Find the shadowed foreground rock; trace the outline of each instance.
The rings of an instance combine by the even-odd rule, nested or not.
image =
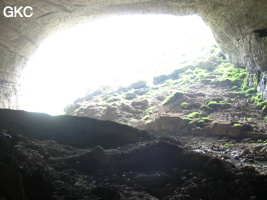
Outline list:
[[[266,198],[267,177],[256,172],[253,167],[243,166],[238,167],[208,155],[201,154],[187,149],[179,141],[169,138],[163,138],[149,137],[146,132],[141,132],[136,129],[110,122],[74,117],[53,117],[41,114],[18,111],[2,110],[1,115],[1,126],[6,129],[0,131],[0,200],[7,200],[57,200],[61,199],[72,200],[156,200],[160,199],[165,200],[183,200],[206,199],[211,200],[230,199],[255,199],[259,200]],[[75,134],[73,125],[80,126],[78,130],[84,130],[86,134]],[[90,137],[97,138],[99,133],[99,139],[91,141]],[[87,132],[85,127],[91,127]],[[104,149],[102,144],[109,148]],[[79,138],[76,142],[75,137]]]
[[[33,113],[29,112],[5,109],[0,109],[0,128],[9,130],[13,130],[30,139],[50,140],[54,140],[62,144],[83,148],[84,147],[93,147],[99,145],[105,148],[112,148],[127,144],[134,143],[145,139],[149,139],[150,137],[146,132],[124,125],[109,121],[104,121],[83,117],[61,116],[52,116],[41,113]]]

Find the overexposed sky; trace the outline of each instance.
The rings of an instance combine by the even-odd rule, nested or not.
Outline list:
[[[24,94],[20,101],[21,109],[38,112],[44,112],[52,115],[61,114],[65,106],[84,94],[89,89],[93,90],[100,85],[121,85],[125,86],[135,81],[149,79],[156,75],[179,68],[179,62],[183,59],[193,59],[198,57],[205,48],[215,43],[211,31],[205,25],[201,18],[195,15],[182,17],[170,15],[131,15],[129,16],[115,16],[80,25],[72,28],[55,33],[45,40],[40,46],[27,65],[23,74],[22,89]]]

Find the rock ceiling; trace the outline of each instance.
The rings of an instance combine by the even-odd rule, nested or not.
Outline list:
[[[251,72],[262,71],[267,71],[267,17],[266,13],[267,7],[267,0],[164,0],[77,0],[73,1],[69,0],[25,0],[21,1],[15,0],[0,0],[0,8],[1,12],[0,21],[0,78],[1,82],[0,86],[1,90],[0,95],[0,107],[18,108],[18,92],[17,87],[19,78],[27,60],[34,52],[43,39],[53,32],[70,26],[100,17],[108,15],[133,14],[154,14],[161,13],[177,15],[186,15],[197,14],[201,16],[213,32],[217,42],[229,59],[238,65],[244,66]],[[29,18],[23,17],[5,17],[3,11],[6,6],[17,7],[24,6],[31,6],[33,9],[33,16]]]

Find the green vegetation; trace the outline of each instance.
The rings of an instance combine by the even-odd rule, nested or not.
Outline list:
[[[120,124],[127,125],[127,123],[123,121],[119,122]]]
[[[222,59],[222,63],[214,70],[214,73],[221,76],[221,78],[217,80],[219,81],[228,80],[233,83],[232,90],[233,90],[238,94],[242,94],[247,97],[250,97],[258,107],[262,108],[267,107],[267,102],[262,99],[262,95],[260,94],[256,94],[257,90],[256,91],[256,87],[258,84],[258,79],[256,74],[251,75],[253,79],[252,86],[248,86],[248,79],[249,75],[246,70],[247,69],[233,67],[235,66],[234,65]]]
[[[236,86],[232,86],[232,90],[237,90],[239,88]]]
[[[159,82],[160,85],[147,86],[146,88],[137,89],[129,88],[124,88],[110,94],[111,90],[108,87],[103,90],[103,95],[95,96],[92,103],[83,106],[79,106],[74,112],[81,113],[88,107],[97,107],[98,111],[100,114],[110,105],[118,108],[123,107],[119,104],[125,104],[126,110],[125,112],[131,112],[131,102],[145,99],[149,100],[149,104],[141,109],[132,116],[139,120],[143,119],[147,123],[152,120],[156,116],[153,111],[159,112],[161,110],[172,110],[162,114],[177,116],[179,111],[186,113],[185,111],[192,112],[187,115],[186,119],[188,119],[195,129],[206,126],[210,119],[207,115],[212,112],[230,108],[235,105],[238,109],[242,109],[247,104],[244,98],[251,99],[248,103],[253,101],[257,107],[261,109],[266,113],[267,109],[267,102],[263,100],[262,94],[256,94],[256,87],[258,84],[259,77],[255,74],[248,74],[244,68],[237,68],[232,64],[222,58],[216,58],[214,62],[218,62],[218,59],[221,59],[221,63],[215,67],[214,66],[210,67],[205,65],[208,70],[202,68],[198,68],[193,65],[188,65],[182,68],[176,70],[171,74],[163,76],[164,80]],[[218,95],[209,90],[218,89],[213,86],[228,87],[227,90],[221,92]],[[232,104],[225,100],[222,96],[226,93],[230,95],[225,97],[231,99],[231,102],[237,102]],[[199,89],[199,94],[195,94],[191,95],[191,91],[196,88]],[[124,124],[135,123],[135,121],[128,118]],[[239,127],[243,126],[242,124],[236,123],[232,127]],[[102,97],[107,94],[112,95],[112,97],[108,98]],[[129,99],[125,99],[126,93],[131,96]],[[200,100],[197,103],[193,100],[197,98]],[[245,120],[250,121],[253,119],[249,117]],[[267,116],[263,118],[267,123]],[[239,104],[238,98],[242,99]],[[156,110],[156,106],[161,108]],[[245,116],[251,116],[245,114],[242,118]],[[196,66],[204,66],[200,64]],[[248,86],[248,83],[253,86]],[[182,112],[181,116],[185,115]],[[231,109],[224,111],[227,112]],[[226,116],[225,119],[229,120]]]
[[[191,130],[201,130],[201,127],[196,126],[196,127]]]
[[[208,99],[205,103],[201,108],[204,109],[214,109],[212,110],[221,109],[226,109],[231,107],[231,104],[228,102],[224,100],[222,101],[216,101],[212,99]]]
[[[182,85],[187,84],[194,83],[208,76],[208,71],[204,69],[198,68],[194,68],[196,69],[189,69],[184,72],[185,73],[180,73],[178,78],[177,81],[178,85]]]
[[[192,128],[192,130],[196,130],[201,129],[207,125],[205,123],[209,122],[210,117],[209,116],[207,117],[201,116],[204,114],[202,113],[197,112],[193,112],[189,114],[187,118],[189,120],[190,120],[189,124],[193,125]]]
[[[192,119],[200,117],[200,115],[203,113],[197,112],[193,112],[189,114],[188,113],[187,119],[192,120]]]
[[[234,127],[242,127],[244,125],[239,123],[235,123],[231,126]]]
[[[248,79],[249,75],[246,71],[246,69],[241,68],[237,68],[232,64],[223,60],[221,61],[223,61],[214,71],[214,73],[221,76],[220,81],[224,80],[228,80],[235,84],[236,85],[232,86],[232,90],[235,90],[235,93],[239,94],[243,94],[244,96],[249,97],[253,100],[256,106],[263,109],[267,107],[267,102],[263,100],[262,96],[261,94],[257,94],[256,86],[258,85],[258,81],[257,74],[251,74],[253,82],[249,84],[253,85],[252,86],[248,86]]]
[[[265,109],[267,106],[267,102],[263,100],[263,98],[262,94],[258,94],[260,93],[256,94],[255,94],[251,96],[251,98],[254,102],[256,106],[262,109]]]
[[[149,119],[150,116],[153,112],[154,107],[150,107],[146,109],[144,113],[145,115],[143,119],[145,120]]]
[[[145,115],[143,119],[146,120],[150,119],[149,118],[149,115]]]
[[[166,80],[164,84],[166,85],[164,86],[170,86],[170,87],[175,85],[176,83],[176,81],[168,79],[169,80]]]
[[[190,104],[186,102],[182,102],[180,105],[180,107],[184,109],[188,109],[190,105]]]
[[[127,122],[130,124],[136,123],[138,120],[134,118],[132,118]]]
[[[219,102],[212,100],[207,103],[208,106],[215,105],[232,105],[226,101],[222,100],[224,101],[219,101]]]
[[[246,69],[240,68],[238,68],[234,67],[234,65],[224,60],[222,60],[222,62],[219,66],[218,65],[214,71],[214,73],[221,76],[222,77],[218,80],[229,80],[232,82],[238,83],[238,82],[242,84],[242,83],[246,78],[247,80],[248,74],[246,71]]]
[[[260,145],[267,145],[267,140],[258,139],[257,142],[260,143],[262,144]]]
[[[224,147],[225,146],[229,146],[230,144],[226,142],[223,142]]]
[[[199,117],[201,118],[197,121],[200,123],[205,123],[209,121],[210,117]]]

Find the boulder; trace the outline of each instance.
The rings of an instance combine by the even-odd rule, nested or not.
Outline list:
[[[149,90],[150,89],[142,88],[140,89],[136,89],[134,93],[134,94],[138,95],[142,95],[146,94]]]
[[[232,137],[236,137],[247,136],[249,131],[253,131],[253,127],[247,124],[237,124],[240,126],[235,126],[236,123],[224,122],[218,122],[214,121],[216,122],[211,123],[209,127],[207,129],[207,133],[210,135],[228,136]]]
[[[132,102],[131,104],[135,109],[139,109],[144,110],[147,108],[148,108],[149,104],[148,100],[144,99],[146,100],[137,100]]]
[[[129,100],[133,99],[137,97],[135,93],[126,93],[125,98]]]
[[[179,118],[181,117],[174,117],[164,116],[160,116],[153,121],[145,125],[144,129],[150,133],[172,133],[179,134],[179,132],[187,126],[190,120]]]
[[[129,88],[130,89],[138,89],[146,87],[147,85],[146,81],[139,81],[137,82],[136,82],[130,85]]]
[[[160,84],[164,82],[168,79],[169,79],[169,76],[167,75],[159,75],[161,76],[154,77],[153,80],[153,84],[158,85],[156,84]]]
[[[101,115],[101,120],[105,120],[116,121],[118,119],[119,115],[118,113],[119,113],[118,109],[116,107],[108,106],[105,110],[102,116]]]
[[[169,97],[163,102],[163,105],[167,105],[171,103],[176,102],[178,99],[180,102],[184,102],[183,101],[186,97],[184,93],[182,92],[176,92]]]

